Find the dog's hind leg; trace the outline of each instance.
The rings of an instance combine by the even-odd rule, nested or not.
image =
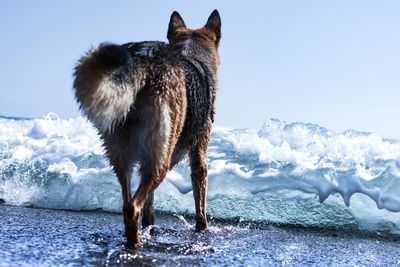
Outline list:
[[[145,214],[143,227],[147,226],[148,212],[152,202],[152,193],[164,179],[170,167],[171,157],[184,123],[186,107],[186,89],[184,85],[183,75],[178,76],[174,71],[168,72],[161,78],[149,83],[156,87],[146,87],[138,98],[136,105],[136,110],[140,119],[141,124],[137,142],[140,146],[140,166],[141,180],[139,186],[129,204],[132,214],[128,221],[130,232],[126,234],[129,243],[140,244],[139,233],[139,219],[141,209],[150,196],[150,199],[144,210]],[[164,73],[164,68],[159,72]]]
[[[128,205],[131,199],[130,179],[130,173],[124,170],[120,170],[116,171],[118,179],[120,183],[122,191],[123,203],[123,207],[124,223],[126,227],[127,225],[127,218],[130,217],[129,213],[130,211],[128,207]]]
[[[141,180],[139,186],[130,202],[128,206],[133,210],[132,216],[129,223],[133,227],[129,228],[132,230],[127,236],[128,242],[133,243],[140,244],[139,233],[138,229],[140,212],[143,205],[148,201],[144,210],[144,222],[143,227],[147,226],[149,221],[145,221],[153,218],[149,214],[154,215],[154,212],[148,213],[152,207],[153,197],[153,192],[160,184],[164,179],[170,167],[172,153],[178,137],[177,132],[177,128],[181,128],[183,124],[182,116],[177,119],[179,119],[180,123],[174,123],[168,132],[169,134],[164,133],[165,138],[162,139],[161,142],[153,144],[154,150],[149,149],[148,159],[141,163],[140,173],[141,171]]]
[[[196,216],[196,230],[199,231],[207,228],[208,227],[206,215],[206,207],[207,185],[207,171],[206,150],[200,147],[196,147],[191,151],[189,155],[190,159],[191,172],[191,176],[193,192],[195,202]]]
[[[131,217],[132,210],[128,207],[131,200],[131,176],[133,168],[135,161],[136,155],[131,148],[130,136],[127,128],[117,127],[112,134],[107,133],[103,133],[102,138],[104,141],[104,145],[106,152],[106,154],[117,176],[119,182],[121,186],[121,190],[123,203],[123,214],[126,232],[129,232],[128,221],[128,217]]]
[[[131,171],[127,164],[122,161],[118,160],[114,158],[110,157],[110,161],[118,178],[121,188],[123,203],[123,211],[124,221],[126,232],[130,231],[127,228],[128,219],[126,219],[132,216],[129,213],[132,211],[129,209],[129,203],[131,199],[131,180],[130,182]]]
[[[142,228],[145,228],[150,225],[154,225],[155,221],[154,201],[154,192],[153,192],[149,194],[149,196],[142,209]]]
[[[128,219],[129,230],[127,234],[128,243],[135,244],[140,244],[139,232],[138,228],[139,224],[140,211],[142,207],[149,198],[152,197],[154,191],[164,179],[169,168],[169,160],[160,170],[152,169],[154,171],[148,171],[142,172],[141,182],[133,197],[127,207],[132,211],[131,215]]]

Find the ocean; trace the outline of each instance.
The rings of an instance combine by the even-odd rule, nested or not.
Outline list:
[[[155,207],[160,218],[152,229],[143,230],[143,247],[134,249],[125,247],[123,233],[121,189],[108,163],[96,131],[87,120],[81,117],[62,120],[52,112],[42,119],[0,117],[0,210],[2,214],[0,236],[0,265],[82,265],[134,264],[147,265],[236,265],[250,266],[270,264],[369,264],[400,264],[400,141],[384,138],[379,135],[352,130],[337,132],[309,123],[288,123],[275,119],[267,120],[260,129],[237,129],[225,127],[214,127],[208,153],[209,177],[207,212],[211,227],[203,233],[195,233],[193,227],[194,201],[191,193],[190,170],[186,160],[172,169],[155,193]],[[138,175],[134,171],[132,186],[134,191],[138,184]]]

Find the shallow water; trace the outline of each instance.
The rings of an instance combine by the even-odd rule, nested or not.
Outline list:
[[[400,235],[379,235],[362,232],[332,231],[304,228],[250,224],[245,221],[238,222],[210,220],[210,229],[200,233],[194,232],[191,217],[188,221],[179,215],[159,214],[156,221],[157,225],[143,231],[141,247],[127,247],[123,235],[122,215],[97,211],[93,212],[53,210],[0,205],[0,266],[65,265],[79,266],[86,265],[180,266],[258,266],[287,264],[294,265],[393,265],[400,264]]]

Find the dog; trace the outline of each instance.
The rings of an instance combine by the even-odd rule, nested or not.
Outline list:
[[[124,224],[128,244],[140,244],[139,231],[139,217],[142,212],[142,229],[154,223],[154,191],[165,178],[168,170],[172,168],[188,154],[190,161],[191,177],[196,213],[196,230],[200,231],[207,228],[206,207],[207,181],[207,166],[206,155],[215,114],[216,78],[219,61],[218,48],[221,36],[221,20],[218,11],[214,10],[209,17],[204,27],[194,30],[188,29],[179,13],[175,11],[171,14],[167,36],[169,43],[154,41],[127,43],[122,45],[108,44],[101,44],[97,49],[93,49],[80,59],[75,69],[73,86],[76,99],[80,108],[97,129],[104,146],[106,154],[118,178],[122,191]],[[131,195],[130,177],[133,169],[138,164],[141,181],[135,193]]]

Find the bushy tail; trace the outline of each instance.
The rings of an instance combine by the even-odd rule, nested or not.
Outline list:
[[[138,91],[144,86],[145,78],[145,73],[139,65],[129,68],[127,65],[129,54],[123,46],[115,45],[107,45],[101,44],[98,49],[92,50],[80,59],[74,73],[75,79],[73,85],[76,99],[80,106],[80,108],[101,132],[111,131],[114,125],[124,120],[131,107],[134,103]]]

